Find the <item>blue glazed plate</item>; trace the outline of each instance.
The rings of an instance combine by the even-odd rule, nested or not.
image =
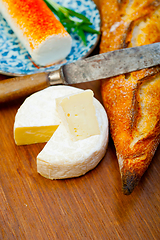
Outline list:
[[[88,56],[93,50],[98,43],[99,37],[97,34],[92,34],[88,33],[86,34],[87,46],[84,46],[83,43],[76,33],[72,33],[70,34],[73,40],[71,52],[67,57],[63,63],[54,65],[47,67],[39,67],[35,66],[31,60],[27,51],[21,44],[16,36],[0,13],[0,73],[3,74],[13,76],[17,76],[30,74],[47,71],[57,70],[61,66],[66,63],[70,63],[84,57]],[[96,7],[96,6],[92,0],[56,0],[56,2],[66,7],[83,14],[90,19],[93,24],[93,28],[100,31],[100,17],[99,12]]]

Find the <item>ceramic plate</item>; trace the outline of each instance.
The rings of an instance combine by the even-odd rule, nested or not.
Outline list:
[[[11,29],[0,13],[0,73],[13,76],[25,75],[39,72],[50,71],[58,69],[61,65],[75,61],[79,59],[87,56],[91,53],[98,42],[99,36],[95,34],[86,33],[87,46],[84,46],[83,43],[76,33],[72,33],[70,34],[73,40],[71,52],[63,63],[54,65],[49,67],[41,67],[39,68],[34,65],[30,59],[27,50],[22,46],[12,30]],[[99,12],[96,7],[96,6],[92,0],[54,0],[58,3],[66,7],[74,10],[87,16],[93,24],[93,28],[99,31],[100,29],[100,17]]]

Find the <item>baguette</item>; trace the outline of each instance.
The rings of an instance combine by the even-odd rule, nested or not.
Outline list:
[[[0,11],[8,23],[23,45],[27,50],[31,56],[32,60],[37,64],[43,66],[52,64],[62,60],[68,55],[71,49],[72,40],[70,36],[66,31],[61,23],[57,19],[50,9],[46,5],[43,0],[0,0]]]
[[[122,192],[127,195],[131,194],[134,189],[147,169],[155,153],[160,141],[160,66],[150,68],[138,71],[104,80],[101,85],[101,91],[103,102],[109,118],[111,135],[116,149],[116,153],[118,160],[122,183]],[[132,47],[144,45],[160,41],[160,1],[153,1],[149,0],[143,1],[121,1],[120,3],[116,0],[101,1],[102,33],[100,48],[100,53],[101,53],[126,47]]]

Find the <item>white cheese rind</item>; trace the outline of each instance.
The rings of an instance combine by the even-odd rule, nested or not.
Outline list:
[[[15,136],[16,129],[20,128],[31,127],[37,127],[46,126],[59,125],[60,123],[60,119],[56,109],[56,103],[55,99],[67,95],[80,92],[83,91],[79,89],[67,86],[52,86],[40,91],[33,94],[27,98],[18,110],[15,117],[14,128],[14,138],[17,145],[16,138],[16,134]]]
[[[59,127],[40,153],[38,154],[37,159],[37,171],[43,176],[50,179],[60,179],[76,177],[83,175],[90,170],[96,167],[97,165],[105,155],[108,142],[108,120],[106,112],[100,102],[94,98],[94,104],[96,111],[96,115],[98,120],[100,131],[100,135],[95,135],[85,139],[76,141],[73,141],[62,122]]]

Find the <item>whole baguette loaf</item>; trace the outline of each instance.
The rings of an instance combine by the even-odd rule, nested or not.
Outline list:
[[[69,53],[71,49],[72,40],[70,36],[64,28],[62,24],[60,23],[52,12],[42,0],[0,0],[0,11],[6,20],[21,42],[27,50],[31,56],[34,62],[39,65],[49,65],[64,59]]]
[[[160,142],[160,66],[156,66],[156,67],[139,71],[133,72],[129,74],[122,75],[102,81],[101,90],[103,102],[107,112],[110,123],[110,128],[111,134],[116,150],[121,176],[123,193],[127,195],[131,193],[140,180],[142,176],[148,167]],[[109,0],[105,1],[101,0],[102,36],[100,47],[100,51],[101,53],[121,48],[138,46],[152,43],[160,41],[160,1],[142,0],[123,1]]]

